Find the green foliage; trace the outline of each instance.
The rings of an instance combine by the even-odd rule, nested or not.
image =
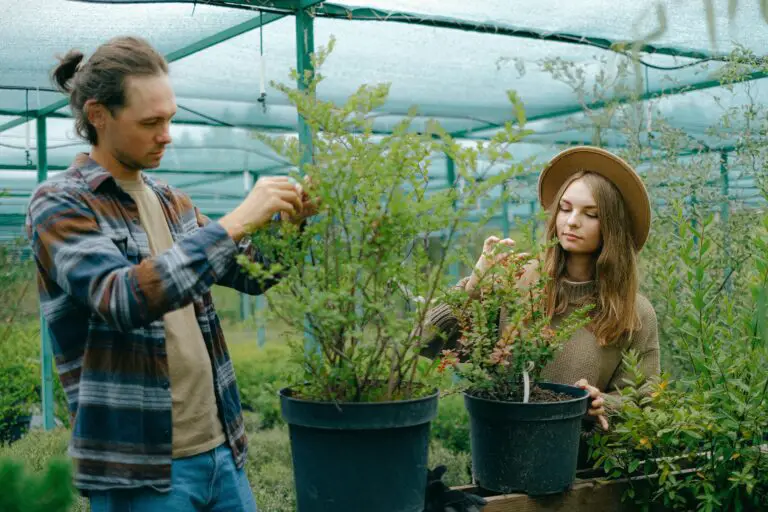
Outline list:
[[[39,403],[40,393],[40,369],[39,357],[34,350],[35,340],[39,338],[39,329],[27,328],[17,325],[9,325],[4,327],[7,333],[0,345],[0,389],[4,390],[0,396],[0,443],[9,442],[18,437],[22,422],[30,413],[30,409],[33,404]]]
[[[56,429],[50,432],[32,431],[10,446],[0,446],[0,480],[2,488],[0,495],[0,511],[10,511],[80,512],[87,510],[84,500],[76,497],[71,481],[72,468],[66,458],[66,454],[70,433],[67,429]]]
[[[442,480],[449,486],[467,485],[472,483],[471,468],[471,457],[468,451],[455,452],[438,441],[432,441],[430,445],[428,464],[431,469],[440,465],[446,465],[447,471]]]
[[[291,384],[289,363],[290,351],[286,345],[276,344],[269,344],[262,348],[258,348],[254,342],[244,347],[240,345],[231,347],[232,356],[243,408],[247,411],[254,411],[258,416],[257,424],[259,429],[269,429],[283,423],[280,410],[280,405],[278,393],[281,388]]]
[[[456,287],[448,293],[445,302],[450,305],[458,322],[460,337],[455,350],[445,350],[438,370],[451,366],[471,393],[491,399],[503,401],[523,401],[524,372],[528,372],[531,382],[536,382],[545,366],[552,361],[564,342],[589,321],[588,313],[594,306],[588,305],[576,310],[553,327],[551,319],[547,313],[545,288],[549,278],[542,272],[526,270],[531,266],[525,257],[515,256],[504,258],[502,252],[489,256],[495,260],[501,258],[505,263],[493,265],[480,279],[476,289],[472,292]],[[538,247],[536,254],[544,253],[544,247]],[[525,275],[527,280],[523,285],[521,278]],[[535,258],[531,263],[539,264]]]
[[[438,441],[447,449],[454,453],[469,453],[470,447],[469,417],[463,401],[463,396],[459,394],[450,394],[446,395],[442,395],[438,407],[438,413],[431,426],[431,438]]]
[[[19,429],[35,409],[39,409],[41,400],[40,339],[39,324],[34,322],[16,322],[0,326],[2,330],[0,341],[0,387],[3,391],[0,395],[0,444],[11,441],[20,434]],[[54,370],[53,376],[54,384],[55,416],[67,425],[69,419],[65,393]]]
[[[768,462],[762,446],[768,432],[768,377],[765,372],[768,355],[768,339],[765,329],[768,272],[768,215],[763,218],[762,226],[755,230],[753,257],[739,270],[749,277],[751,293],[727,294],[721,274],[709,270],[717,253],[707,233],[713,222],[711,216],[695,227],[680,215],[678,227],[682,243],[678,247],[676,268],[669,269],[675,292],[674,316],[670,320],[670,341],[675,344],[675,353],[684,369],[682,377],[672,382],[668,374],[653,384],[649,393],[640,390],[644,377],[635,370],[636,361],[630,355],[624,362],[632,377],[623,393],[623,405],[616,412],[614,431],[594,436],[591,450],[596,460],[613,478],[637,473],[647,476],[655,475],[650,486],[641,488],[630,487],[626,497],[644,504],[657,502],[672,510],[746,510],[766,503],[768,499]]]
[[[10,459],[0,459],[0,479],[3,483],[3,491],[0,495],[0,510],[8,512],[66,512],[74,501],[74,494],[71,482],[71,468],[68,461],[59,459],[51,461],[44,474],[27,474],[23,465]]]
[[[249,432],[249,454],[246,464],[246,471],[260,510],[272,512],[295,512],[295,498],[289,436],[285,426],[272,429]],[[70,432],[62,428],[50,432],[36,431],[30,433],[13,445],[0,448],[0,460],[11,461],[14,468],[22,464],[35,473],[45,472],[50,465],[54,475],[49,481],[55,489],[69,488],[62,485],[71,479],[67,463],[60,462],[66,453]],[[469,471],[470,459],[468,453],[455,453],[438,441],[433,441],[430,447],[429,460],[430,468],[442,464],[447,466],[448,472],[443,479],[450,485],[466,485],[472,481]],[[12,482],[2,477],[2,492],[0,496],[0,511],[28,511],[43,510],[53,512],[84,512],[88,508],[84,499],[76,499],[70,509],[57,507],[55,503],[47,499],[54,494],[39,492],[27,494],[39,498],[40,502],[26,501],[17,503],[29,504],[28,508],[13,508],[19,505],[14,501],[5,501],[6,484]],[[38,484],[40,477],[23,480],[26,490]],[[20,487],[16,484],[20,480],[14,477],[14,490]],[[31,508],[44,503],[48,508]],[[66,469],[66,480],[62,477]],[[5,508],[6,503],[14,503]],[[45,488],[38,485],[35,489]],[[14,475],[19,473],[15,468]]]
[[[249,433],[249,455],[246,465],[246,469],[259,509],[277,512],[292,512],[296,511],[291,453],[287,428],[282,427],[271,430],[254,433]]]
[[[270,309],[297,333],[309,332],[317,345],[306,351],[302,339],[294,340],[297,367],[303,372],[301,394],[316,400],[371,401],[402,399],[429,393],[434,385],[432,367],[419,365],[420,332],[431,300],[446,286],[446,265],[459,257],[452,249],[458,233],[470,226],[466,215],[487,192],[521,171],[521,167],[511,163],[510,145],[525,136],[523,110],[513,93],[509,95],[519,124],[509,124],[490,141],[463,148],[436,124],[430,123],[427,130],[419,131],[412,125],[414,114],[395,126],[391,135],[381,137],[373,133],[372,111],[385,104],[388,85],[362,86],[343,105],[317,99],[314,93],[323,76],[319,71],[301,90],[277,84],[306,120],[312,132],[313,160],[300,167],[311,180],[305,187],[321,206],[321,212],[301,230],[288,223],[252,233],[253,241],[280,262],[269,269],[240,260],[253,277],[264,278],[281,272],[280,293],[270,294]],[[427,192],[429,167],[434,154],[444,153],[454,160],[460,187]],[[296,166],[302,165],[305,150],[295,138],[263,139]],[[318,52],[315,69],[320,69],[332,46]]]

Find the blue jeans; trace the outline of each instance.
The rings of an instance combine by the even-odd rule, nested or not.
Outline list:
[[[90,491],[91,512],[203,512],[257,512],[257,507],[244,469],[237,470],[230,448],[224,444],[212,450],[198,455],[172,460],[171,492],[161,493],[148,488],[110,491]]]

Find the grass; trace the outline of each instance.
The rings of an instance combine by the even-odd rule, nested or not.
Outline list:
[[[279,403],[276,391],[281,386],[287,384],[285,374],[288,348],[284,341],[285,327],[274,323],[268,331],[266,347],[258,347],[256,338],[257,326],[255,322],[239,322],[233,312],[239,317],[239,299],[236,293],[226,289],[216,288],[214,292],[217,309],[224,312],[222,321],[233,361],[244,404],[248,410],[244,413],[249,437],[249,457],[246,464],[246,470],[260,510],[266,512],[294,512],[295,504],[289,434],[279,415]],[[12,445],[0,446],[0,459],[7,457],[23,462],[30,472],[40,473],[53,458],[65,458],[70,431],[64,427],[48,432],[33,430]],[[449,470],[444,480],[452,486],[471,482],[469,471],[469,454],[448,449],[458,444],[446,438],[446,443],[434,439],[430,447],[430,467],[445,463]],[[85,500],[77,499],[70,512],[83,512],[89,509]],[[435,433],[442,432],[441,427],[433,429]],[[453,416],[447,408],[448,416]]]
[[[281,426],[270,430],[254,431],[249,434],[249,455],[246,465],[246,470],[260,510],[266,512],[295,512],[295,500],[289,438],[287,428]],[[42,471],[50,460],[65,457],[70,431],[65,429],[57,429],[50,432],[34,430],[17,442],[9,446],[0,447],[0,459],[7,457],[23,462],[29,471],[36,472]],[[442,446],[439,442],[433,441],[430,447],[429,463],[431,468],[442,463],[448,467],[448,472],[444,480],[450,485],[466,484],[471,481],[468,470],[470,461],[469,453],[455,453]],[[84,499],[78,499],[70,512],[82,512],[89,509]],[[247,424],[252,425],[253,417],[247,417]]]

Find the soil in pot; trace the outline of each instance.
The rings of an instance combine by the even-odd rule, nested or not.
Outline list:
[[[586,414],[588,403],[588,393],[580,388],[561,384],[540,383],[541,392],[533,391],[533,401],[528,403],[495,401],[465,393],[465,402],[470,418],[472,461],[476,484],[485,489],[501,493],[523,492],[532,495],[544,495],[562,492],[571,487],[575,477],[582,417]]]

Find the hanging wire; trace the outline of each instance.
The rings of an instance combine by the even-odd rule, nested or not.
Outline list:
[[[263,113],[266,114],[267,110],[266,102],[265,69],[263,34],[264,25],[263,18],[263,11],[260,11],[260,28],[259,32],[260,42],[260,95],[257,101],[262,104]]]
[[[25,93],[25,116],[26,120],[25,127],[25,145],[26,167],[32,167],[33,165],[30,149],[31,143],[30,123],[29,110],[29,89],[27,89]]]

